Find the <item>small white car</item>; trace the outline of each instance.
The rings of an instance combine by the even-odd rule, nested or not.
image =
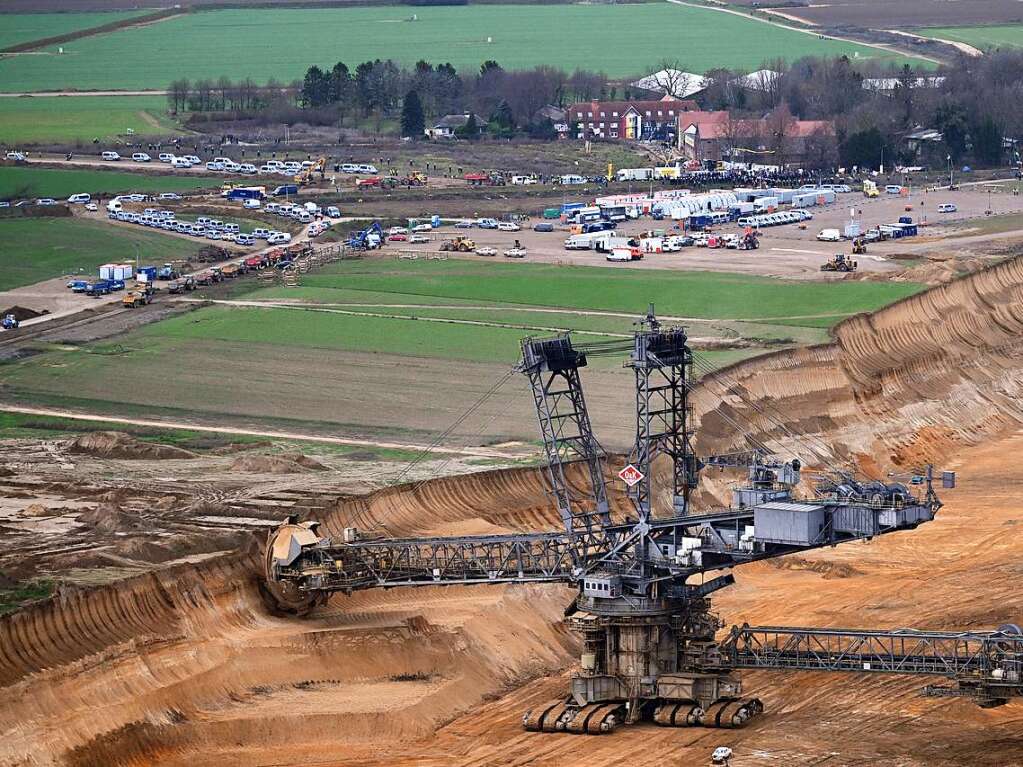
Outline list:
[[[390,228],[387,232],[387,236],[398,234],[407,234],[410,232],[406,227],[395,226]]]
[[[508,222],[502,221],[497,223],[497,229],[501,231],[516,232],[521,231],[521,227],[517,224],[513,222]]]
[[[98,204],[90,202],[85,205],[85,209],[91,212],[98,212]]]
[[[454,224],[455,228],[460,228],[469,229],[476,225],[474,221],[467,219],[462,219]]]
[[[158,197],[158,199],[163,200],[170,200],[174,201],[182,199],[181,195],[171,192],[161,193]]]
[[[334,206],[330,206],[326,208],[326,216],[333,218],[340,218],[341,214],[340,209]]]
[[[495,248],[488,246],[484,246],[482,247],[478,247],[475,251],[477,255],[482,256],[489,257],[496,256],[497,252]]]
[[[422,244],[430,242],[430,238],[424,234],[416,233],[409,236],[408,242],[411,244]]]
[[[56,200],[52,198],[38,198],[36,201],[36,205],[43,206],[53,206],[57,204]]]
[[[432,224],[428,223],[422,223],[424,224],[419,224],[413,227],[412,232],[429,232],[433,230]]]
[[[958,211],[957,206],[953,203],[943,203],[938,205],[937,211],[940,213],[953,213]]]
[[[25,161],[25,157],[24,153],[15,151],[11,151],[6,153],[6,160],[17,162],[21,162]]]

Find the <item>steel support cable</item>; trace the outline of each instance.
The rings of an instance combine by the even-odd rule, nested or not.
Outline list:
[[[715,370],[706,362],[698,359],[694,353],[694,365],[707,377],[713,380],[727,390],[734,389],[734,393],[752,410],[770,423],[778,427],[790,438],[803,446],[820,461],[827,464],[831,460],[828,456],[820,453],[810,445],[806,444],[804,439],[810,439],[811,435],[800,434],[794,431],[780,419],[768,414],[763,407],[752,401],[749,397],[742,393],[743,386],[733,379],[730,387],[725,377]],[[819,438],[813,437],[826,449],[830,451],[830,447]],[[743,429],[739,428],[740,433],[746,433]],[[753,439],[747,435],[747,439]]]
[[[704,360],[697,360],[694,353],[694,363],[706,376],[727,388],[729,380],[737,396],[751,409],[782,430],[786,435],[809,451],[813,456],[826,465],[832,461],[828,454],[833,450],[822,438],[803,432],[796,432],[781,420],[784,414],[774,406],[768,403],[760,406],[743,393],[745,387],[734,379],[730,379],[721,373],[715,370]],[[859,469],[846,461],[854,473],[858,471],[872,480],[883,481],[883,477],[876,476],[865,470]],[[810,445],[806,443],[811,440],[815,442],[825,451],[824,455]],[[778,415],[777,419],[764,411],[764,407],[768,407]]]

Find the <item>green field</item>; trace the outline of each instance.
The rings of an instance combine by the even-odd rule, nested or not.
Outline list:
[[[1004,48],[1023,47],[1023,23],[1014,25],[964,27],[946,28],[926,28],[919,31],[921,35],[963,42],[982,50]]]
[[[65,170],[41,168],[0,166],[0,200],[28,197],[45,197],[64,198],[76,193],[87,192],[95,196],[99,194],[108,195],[131,192],[143,193],[174,192],[184,192],[204,188],[217,188],[228,179],[223,177],[219,178],[169,175],[155,176],[136,173],[98,170]]]
[[[0,143],[17,145],[42,142],[90,143],[95,139],[106,139],[125,134],[129,128],[137,135],[164,135],[180,133],[180,126],[166,115],[167,102],[164,96],[46,96],[36,97],[0,98]]]
[[[114,227],[103,222],[64,218],[37,218],[33,219],[0,220],[0,241],[8,243],[9,247],[0,248],[0,290],[7,290],[70,274],[95,274],[98,266],[110,262],[135,262],[137,243],[142,260],[147,263],[161,263],[186,257],[197,250],[197,245],[182,238],[151,232],[141,228]]]
[[[3,14],[0,18],[0,50],[13,46],[77,31],[105,25],[141,15],[143,11],[129,12],[87,12],[12,14]]]
[[[0,388],[8,399],[109,414],[159,413],[169,418],[252,424],[291,418],[295,429],[349,435],[399,435],[426,441],[451,423],[508,372],[518,356],[521,337],[548,334],[552,328],[573,329],[579,342],[628,339],[634,316],[644,313],[651,299],[660,313],[694,318],[685,322],[694,338],[767,338],[772,344],[698,352],[705,363],[716,368],[768,351],[776,343],[815,343],[827,338],[823,329],[849,313],[876,308],[921,289],[912,284],[791,282],[733,275],[462,261],[400,262],[383,258],[337,264],[318,273],[303,275],[301,288],[261,288],[257,282],[236,283],[238,299],[303,302],[309,306],[240,307],[216,304],[180,314],[102,342],[45,349],[28,358],[0,364]],[[629,444],[634,416],[631,372],[622,367],[622,357],[594,357],[586,374],[595,420],[613,445]],[[454,441],[480,445],[480,435],[535,440],[529,399],[518,376],[457,431]]]
[[[0,86],[3,90],[104,89],[164,88],[175,78],[251,78],[262,83],[272,77],[284,82],[301,77],[312,63],[328,67],[341,58],[352,68],[366,60],[390,58],[411,65],[420,59],[454,64],[458,69],[475,71],[485,59],[493,59],[509,70],[542,64],[600,70],[613,77],[648,74],[662,58],[681,56],[684,68],[699,72],[722,66],[756,69],[765,61],[778,57],[793,59],[809,55],[843,55],[869,59],[895,56],[873,48],[816,37],[724,13],[662,2],[636,5],[475,5],[452,7],[366,7],[339,9],[221,10],[194,12],[160,23],[77,40],[64,46],[65,55],[16,57],[0,61]]]
[[[287,295],[295,299],[309,290],[317,290],[316,299],[329,302],[331,290],[370,291],[379,294],[399,294],[411,304],[418,297],[429,297],[432,304],[439,298],[466,299],[481,302],[642,313],[651,300],[661,314],[710,319],[787,319],[799,324],[799,317],[808,317],[807,322],[818,326],[817,316],[837,316],[875,309],[921,290],[916,284],[887,282],[830,282],[786,281],[725,273],[641,270],[611,272],[601,267],[494,263],[462,260],[426,262],[369,261],[340,263],[303,278],[302,288]]]

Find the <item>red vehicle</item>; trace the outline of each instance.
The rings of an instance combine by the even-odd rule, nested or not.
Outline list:
[[[247,268],[257,270],[265,268],[267,266],[267,262],[265,258],[260,256],[256,256],[245,259],[244,264]]]
[[[369,177],[362,179],[356,179],[356,188],[375,187],[380,187],[382,182],[381,177]]]
[[[401,233],[397,233],[388,236],[386,241],[393,242],[402,242],[407,241],[408,235]]]

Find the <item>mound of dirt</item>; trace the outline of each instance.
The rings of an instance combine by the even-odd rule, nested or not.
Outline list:
[[[171,446],[154,444],[143,442],[126,433],[113,431],[101,431],[83,435],[71,443],[70,452],[74,453],[96,455],[104,457],[137,460],[172,459],[180,459],[195,458],[196,454],[184,449]]]
[[[39,517],[52,516],[56,513],[45,506],[38,503],[28,505],[23,511],[23,514],[30,517]]]
[[[262,448],[265,449],[272,447],[272,443],[268,441],[258,441],[256,442],[250,442],[232,443],[215,448],[209,451],[212,455],[228,455]]]
[[[27,308],[15,305],[6,309],[0,310],[0,317],[5,317],[9,315],[14,315],[16,319],[20,322],[38,317],[50,312],[46,310],[40,312]]]
[[[142,518],[124,511],[118,506],[114,504],[102,504],[94,509],[83,513],[76,517],[78,521],[91,527],[97,532],[106,533],[132,532],[145,530],[149,527]]]
[[[254,455],[242,456],[234,460],[231,466],[231,470],[252,473],[285,474],[300,473],[308,471],[322,471],[328,468],[316,460],[300,453],[283,453],[276,455]]]

